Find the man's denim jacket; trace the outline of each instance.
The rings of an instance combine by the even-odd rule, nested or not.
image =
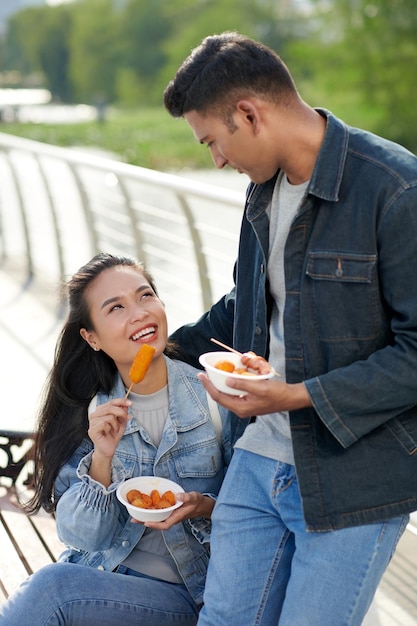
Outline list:
[[[286,378],[289,383],[305,382],[314,407],[291,412],[290,416],[295,462],[307,525],[310,530],[321,531],[368,523],[406,513],[417,508],[417,158],[402,147],[366,132],[346,126],[327,111],[318,110],[327,120],[327,129],[305,197],[291,227],[285,249],[286,304],[284,314],[284,328],[286,352]],[[263,185],[250,185],[242,225],[238,258],[235,269],[236,287],[195,324],[181,328],[172,336],[193,364],[198,353],[213,349],[208,339],[212,336],[242,351],[251,350],[268,357],[268,321],[271,310],[265,269],[268,251],[269,225],[265,210],[270,201],[275,183],[275,177]],[[235,419],[236,433],[246,426]]]
[[[169,413],[158,450],[134,417],[130,420],[112,461],[112,483],[107,489],[88,475],[93,445],[89,439],[85,439],[65,466],[61,469],[55,485],[56,496],[59,500],[56,511],[58,536],[69,548],[59,559],[111,571],[124,560],[140,539],[145,529],[142,524],[132,524],[127,510],[116,498],[116,489],[121,482],[133,476],[152,475],[165,477],[181,484],[185,491],[197,491],[216,498],[222,482],[232,448],[228,429],[224,427],[222,433],[222,447],[219,444],[208,409],[206,392],[197,377],[198,371],[184,363],[167,359],[168,374]],[[210,519],[196,518],[177,524],[163,533],[166,544],[190,593],[197,604],[201,604],[209,555]],[[111,397],[123,397],[126,391],[119,376]],[[110,397],[98,393],[97,404],[105,403]],[[226,412],[219,407],[223,423]]]

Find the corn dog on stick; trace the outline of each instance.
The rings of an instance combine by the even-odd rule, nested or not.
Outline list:
[[[155,352],[155,348],[147,344],[143,344],[139,349],[136,355],[132,364],[129,372],[129,376],[132,382],[126,394],[125,399],[127,397],[132,388],[133,384],[141,382],[144,378],[152,360],[153,356]]]
[[[143,344],[138,351],[133,362],[129,372],[129,376],[134,384],[141,382],[144,378],[149,367],[155,352],[155,348],[147,344]]]

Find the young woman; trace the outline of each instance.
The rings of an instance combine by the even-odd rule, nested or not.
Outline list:
[[[35,458],[35,493],[26,508],[33,514],[41,508],[56,512],[58,536],[68,547],[58,562],[34,573],[0,609],[0,624],[23,626],[29,614],[31,624],[113,625],[117,623],[152,626],[195,624],[201,604],[209,555],[210,517],[231,453],[230,429],[223,428],[220,445],[208,409],[206,392],[197,375],[197,370],[173,358],[173,348],[167,342],[167,317],[151,276],[136,260],[100,253],[77,272],[68,283],[69,314],[57,344],[55,359],[40,412]],[[186,493],[182,495],[183,504],[164,522],[146,525],[132,522],[125,508],[116,497],[116,488],[125,479],[141,475],[163,476],[181,484]],[[126,400],[126,389],[130,386],[129,371],[137,351],[144,342],[155,348],[154,357],[143,381],[134,385]],[[92,399],[97,408],[88,412]]]

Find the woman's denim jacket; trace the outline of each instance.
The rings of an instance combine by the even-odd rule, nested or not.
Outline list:
[[[85,439],[65,466],[61,469],[55,485],[56,496],[59,500],[56,511],[58,536],[69,548],[59,559],[111,571],[124,560],[140,539],[145,529],[142,524],[132,524],[126,509],[116,498],[116,489],[121,482],[133,476],[152,475],[165,477],[181,484],[185,491],[197,491],[216,498],[221,485],[232,448],[227,428],[222,430],[222,447],[218,441],[208,409],[206,392],[197,377],[198,371],[187,364],[166,359],[168,370],[169,413],[159,447],[155,448],[147,433],[132,416],[125,433],[118,446],[112,465],[112,483],[107,489],[88,475],[93,446],[89,439]],[[166,544],[191,595],[197,604],[201,604],[209,555],[210,519],[197,518],[184,521],[163,532]],[[126,391],[119,376],[111,397],[123,397]],[[97,400],[98,404],[106,402],[110,397],[99,393]],[[223,423],[226,412],[219,407]]]
[[[305,382],[314,407],[291,412],[290,416],[295,462],[307,525],[310,530],[321,531],[368,523],[410,512],[417,506],[417,158],[402,147],[366,132],[346,126],[327,111],[318,110],[327,120],[327,129],[306,194],[290,230],[285,249],[286,301],[284,315],[284,328],[286,351],[286,378],[289,383]],[[198,353],[212,349],[208,338],[213,336],[243,351],[252,350],[267,357],[270,306],[266,273],[269,227],[265,210],[271,199],[276,177],[262,185],[250,185],[242,225],[238,258],[235,269],[236,287],[195,324],[184,327],[174,334],[174,339],[193,364]],[[245,427],[233,419],[237,431]]]

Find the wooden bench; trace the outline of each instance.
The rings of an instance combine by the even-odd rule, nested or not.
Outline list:
[[[17,496],[17,487],[13,485],[8,487],[0,485],[0,603],[4,602],[30,574],[47,564],[57,560],[64,547],[57,537],[55,518],[41,510],[36,516],[27,516],[19,506]]]

